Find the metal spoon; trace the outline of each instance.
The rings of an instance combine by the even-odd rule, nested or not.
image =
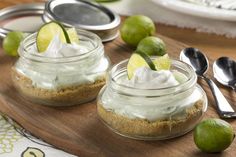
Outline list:
[[[227,57],[222,57],[220,58],[219,58],[214,62],[213,67],[214,76],[217,80],[219,82],[222,84],[232,88],[236,93],[236,61]]]
[[[217,111],[220,117],[223,118],[236,118],[236,114],[234,110],[223,95],[219,89],[212,80],[208,78],[204,75],[206,72],[209,66],[209,64],[207,58],[202,52],[195,48],[186,48],[182,50],[180,54],[180,60],[181,60],[192,66],[196,73],[199,77],[204,79],[208,84],[210,88],[215,99]]]

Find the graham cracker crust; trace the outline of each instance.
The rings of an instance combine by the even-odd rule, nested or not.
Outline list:
[[[22,96],[30,101],[51,106],[67,106],[84,103],[92,100],[95,99],[101,88],[104,86],[105,82],[105,76],[103,77],[99,77],[94,83],[90,84],[86,83],[86,84],[66,86],[55,90],[39,88],[32,85],[32,80],[24,75],[18,72],[17,71],[16,69],[12,69],[12,77],[13,83],[14,85]]]
[[[129,137],[139,139],[165,139],[174,137],[182,135],[193,129],[197,122],[201,119],[203,112],[202,110],[203,106],[203,101],[199,99],[194,105],[189,108],[186,109],[184,115],[172,117],[171,119],[167,119],[159,120],[152,122],[149,121],[145,119],[141,119],[137,118],[135,119],[131,119],[128,117],[114,113],[113,111],[109,111],[104,108],[101,103],[102,102],[98,102],[97,107],[98,114],[103,121],[107,125],[113,130],[119,134]]]

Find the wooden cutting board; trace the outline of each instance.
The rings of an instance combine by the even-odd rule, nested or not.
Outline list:
[[[180,137],[174,139],[161,141],[142,141],[134,140],[119,136],[107,128],[99,119],[96,112],[96,101],[91,102],[86,104],[68,107],[55,108],[33,104],[22,99],[15,90],[12,85],[10,74],[11,65],[16,60],[3,54],[3,50],[0,48],[0,112],[4,113],[12,118],[34,135],[59,148],[81,157],[157,157],[161,156],[170,157],[195,157],[199,156],[204,157],[218,156],[225,157],[235,157],[236,153],[236,139],[229,149],[220,154],[206,154],[199,151],[194,144],[192,132]],[[105,49],[107,54],[111,59],[113,64],[129,57],[133,50],[126,45],[119,37],[116,40],[105,44]],[[159,35],[166,43],[168,47],[168,53],[173,58],[178,58],[179,53],[186,45]],[[213,117],[218,117],[215,111],[213,99],[208,87],[205,83],[200,81],[200,83],[207,93],[209,100],[209,106],[204,118]],[[229,89],[220,86],[225,95],[231,104],[235,104],[235,93]],[[236,129],[236,121],[231,120],[230,122]],[[210,66],[212,62],[210,58]],[[211,67],[208,71],[212,71]]]

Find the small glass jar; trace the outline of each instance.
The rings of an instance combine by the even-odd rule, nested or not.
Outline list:
[[[84,103],[93,100],[97,95],[99,91],[105,83],[105,76],[110,65],[109,58],[104,53],[104,47],[99,37],[93,33],[82,30],[77,30],[80,40],[78,45],[86,49],[86,52],[82,54],[66,57],[58,57],[56,58],[41,56],[36,53],[30,53],[33,46],[36,46],[36,39],[37,33],[31,34],[22,41],[18,50],[20,56],[19,58],[12,68],[12,77],[13,83],[16,88],[23,97],[35,103],[53,106],[67,106]]]
[[[124,60],[113,67],[109,73],[106,86],[103,87],[98,96],[97,105],[97,111],[100,118],[105,124],[115,132],[119,134],[130,138],[146,140],[158,140],[167,139],[182,135],[192,130],[202,117],[207,108],[207,98],[205,93],[201,87],[197,83],[197,76],[190,66],[180,61],[172,60],[171,71],[176,71],[186,76],[186,80],[178,85],[166,88],[152,89],[143,89],[131,87],[124,83],[124,78],[127,78],[127,71],[126,67],[129,60]]]

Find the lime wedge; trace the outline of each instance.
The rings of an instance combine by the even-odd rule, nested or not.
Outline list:
[[[60,37],[61,42],[66,43],[73,43],[71,42],[77,43],[79,42],[79,38],[77,32],[75,28],[69,28],[67,31],[63,26],[63,25],[57,22],[54,21],[52,22],[47,23],[40,28],[38,32],[36,41],[38,50],[39,52],[43,52],[46,51],[48,46],[55,36],[59,34],[59,39]]]
[[[155,66],[152,61],[149,57],[149,56],[144,53],[139,52],[137,53],[133,53],[130,58],[127,65],[127,71],[128,77],[130,80],[133,76],[136,70],[141,67],[149,67],[153,70],[157,70],[155,68]]]
[[[67,33],[71,42],[75,43],[79,43],[79,38],[77,32],[75,28],[68,28],[70,29],[66,30]]]
[[[156,70],[169,70],[171,66],[171,61],[168,55],[168,54],[163,55],[165,56],[161,56],[155,59],[153,62],[155,66]]]
[[[48,46],[55,36],[56,35],[60,34],[59,35],[60,40],[64,43],[71,43],[69,36],[67,32],[64,27],[60,24],[56,22],[50,22],[45,24],[39,29],[36,40],[37,47],[39,52],[45,52]]]

